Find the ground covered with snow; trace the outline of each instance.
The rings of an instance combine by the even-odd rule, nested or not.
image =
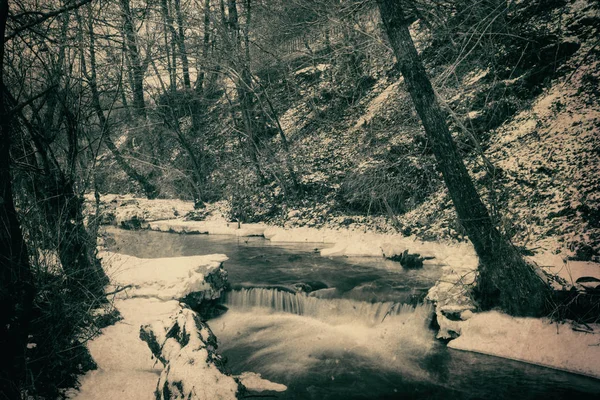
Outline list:
[[[148,346],[139,339],[139,326],[168,317],[179,309],[179,302],[174,300],[168,301],[147,298],[117,299],[114,305],[120,313],[123,319],[112,326],[105,328],[100,336],[88,342],[88,348],[98,368],[85,374],[80,380],[80,386],[79,391],[72,391],[69,397],[76,400],[132,399],[153,399],[162,366],[153,359]]]
[[[146,259],[101,251],[103,265],[111,281],[108,291],[115,307],[122,317],[117,323],[104,329],[101,335],[88,342],[88,348],[98,367],[81,378],[79,390],[70,390],[69,398],[80,400],[109,399],[138,400],[155,398],[155,390],[160,399],[234,399],[247,390],[243,382],[248,382],[248,391],[285,391],[285,386],[270,382],[252,374],[244,374],[238,379],[227,374],[225,366],[217,352],[216,339],[206,324],[200,321],[200,316],[180,300],[197,303],[206,300],[214,300],[220,296],[226,284],[226,273],[220,265],[227,257],[223,255]]]
[[[546,319],[528,318],[514,318],[496,311],[477,313],[461,324],[461,336],[449,342],[448,346],[455,349],[477,352],[530,363],[585,375],[600,379],[600,324],[584,327],[579,327],[570,323],[554,323]]]

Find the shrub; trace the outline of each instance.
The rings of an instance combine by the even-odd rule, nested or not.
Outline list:
[[[342,184],[340,194],[343,202],[352,210],[369,213],[389,213],[390,210],[396,213],[404,213],[419,204],[438,187],[439,181],[432,158],[402,155],[399,150],[393,148],[384,159],[359,166],[358,170],[353,174],[346,177]]]

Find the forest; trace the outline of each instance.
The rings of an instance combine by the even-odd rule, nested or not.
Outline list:
[[[152,243],[154,231],[238,236],[249,246],[256,235],[275,242],[335,243],[333,249],[315,248],[322,256],[375,256],[406,273],[423,268],[427,288],[412,286],[411,313],[430,313],[438,338],[474,352],[511,357],[468,346],[470,327],[494,314],[571,327],[585,345],[572,368],[568,361],[529,361],[590,376],[597,381],[573,386],[597,394],[600,369],[597,363],[600,309],[600,3],[589,0],[0,0],[0,350],[0,399],[113,398],[73,393],[89,371],[104,370],[88,345],[128,318],[115,299],[148,283],[143,272],[122,283],[111,266],[113,256],[126,263],[114,243],[137,247],[124,228]],[[218,392],[191,393],[184,382],[167,375],[179,366],[163,348],[176,335],[183,350],[190,344],[188,324],[193,324],[200,348],[209,347],[207,362],[230,379],[234,398],[259,397],[245,374],[233,375],[223,361],[236,358],[217,353],[216,323],[209,322],[222,307],[235,316],[240,305],[266,306],[255,295],[262,290],[285,305],[275,311],[322,317],[313,297],[334,302],[346,319],[352,313],[344,301],[366,302],[359,309],[389,325],[409,312],[394,306],[381,316],[372,304],[407,304],[378,289],[371,299],[321,277],[276,282],[267,277],[238,279],[234,250],[173,254],[166,249],[149,258],[226,254],[231,261],[220,260],[230,277],[205,272],[199,279],[211,288],[170,295],[165,285],[154,295],[128,294],[131,298],[166,297],[184,303],[172,327],[159,334],[149,319],[134,329],[164,368],[155,393],[156,399],[231,398]],[[275,393],[278,380],[290,388],[310,384],[258,368]],[[319,393],[289,398],[369,398],[340,393],[328,395]],[[313,256],[292,254],[283,261],[292,263]],[[427,398],[418,383],[406,389]],[[144,260],[144,250],[122,253]],[[218,331],[220,341],[231,333]]]

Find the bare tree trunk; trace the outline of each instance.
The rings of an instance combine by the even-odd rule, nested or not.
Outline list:
[[[131,64],[131,68],[133,84],[132,88],[133,94],[133,101],[135,109],[139,116],[145,118],[146,116],[143,82],[144,76],[144,68],[140,56],[137,41],[137,35],[135,30],[130,7],[130,0],[120,0],[121,12],[122,12],[123,26],[125,36],[125,40],[128,52],[128,56]]]
[[[175,29],[172,15],[169,9],[169,5],[168,0],[161,0],[161,10],[163,14],[163,19],[165,22],[165,30],[168,30],[171,37],[170,44],[165,33],[165,43],[169,70],[170,84],[170,89],[175,92],[177,85],[177,63],[176,56],[177,58],[176,45],[178,41],[177,34]],[[169,51],[172,58],[169,61]],[[171,47],[169,50],[169,44]]]
[[[174,0],[175,11],[177,20],[178,29],[177,42],[179,49],[180,56],[182,64],[182,68],[184,83],[185,88],[191,88],[191,83],[189,71],[189,64],[187,56],[185,41],[185,34],[183,17],[181,9],[181,4],[180,0]]]
[[[239,21],[236,0],[228,0],[228,21],[229,31],[232,36],[232,42],[239,48],[239,39],[240,41],[239,32]]]
[[[254,119],[253,102],[251,90],[252,84],[252,77],[249,68],[249,53],[242,49],[239,20],[236,0],[228,0],[228,13],[227,26],[230,36],[231,48],[229,49],[231,53],[230,58],[238,60],[232,62],[232,68],[238,73],[235,84],[241,113],[242,121],[246,135],[245,142],[246,146],[246,150],[255,168],[261,184],[266,183],[266,178],[263,172],[260,164],[258,150],[260,146],[260,140],[257,136],[255,123]],[[247,28],[244,31],[244,41],[248,43],[247,34]],[[248,14],[245,21],[248,22],[250,17]],[[248,7],[247,11],[249,14],[250,10]]]
[[[120,94],[121,98],[121,101],[127,117],[130,121],[132,117],[132,116],[130,108],[126,97],[124,88],[121,86]],[[120,75],[121,82],[125,79],[124,72],[125,64],[126,62],[125,57],[123,54]],[[131,142],[128,137],[127,144],[131,146]]]
[[[208,56],[210,40],[210,0],[205,0],[204,5],[204,18],[202,58],[202,61],[199,66],[197,72],[197,79],[195,85],[195,96],[191,104],[192,128],[196,135],[200,135],[201,125],[201,119],[202,103],[205,93],[206,86],[205,82],[206,70],[208,62]]]
[[[204,30],[203,37],[202,60],[200,72],[199,70],[195,89],[198,95],[204,92],[204,85],[208,55],[209,50],[210,38],[210,0],[205,0],[204,5]]]
[[[57,53],[57,57],[56,58],[50,67],[51,71],[50,82],[48,83],[48,87],[53,87],[58,85],[60,79],[65,56],[66,37],[70,18],[68,12],[59,16],[62,20],[60,35],[61,39]],[[46,96],[46,110],[44,118],[45,125],[48,129],[53,130],[55,123],[56,110],[58,102],[58,95],[56,91],[50,91]]]
[[[513,315],[538,315],[544,311],[547,298],[547,286],[537,275],[531,266],[526,263],[516,249],[497,230],[477,192],[448,129],[444,113],[437,100],[433,88],[410,35],[402,7],[402,3],[395,0],[378,0],[381,16],[405,82],[432,146],[438,167],[442,174],[460,221],[467,233],[480,259],[479,277],[477,283],[477,290],[482,308],[487,309],[498,306]]]
[[[163,20],[163,31],[165,51],[165,56],[167,63],[167,71],[169,75],[170,90],[176,90],[176,75],[173,68],[171,63],[171,59],[169,37],[169,32],[168,25],[169,27],[168,10],[168,5],[167,0],[161,0],[161,9]]]
[[[0,363],[0,392],[9,399],[21,399],[20,386],[26,377],[25,367],[26,363],[25,353],[28,337],[28,328],[34,293],[27,249],[18,219],[13,199],[12,182],[10,170],[11,114],[4,99],[4,75],[5,31],[9,8],[7,0],[0,0],[0,305],[0,347],[3,353]]]

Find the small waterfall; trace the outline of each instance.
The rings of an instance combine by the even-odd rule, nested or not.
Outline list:
[[[427,321],[431,316],[433,311],[431,305],[419,305],[415,306],[391,302],[380,302],[372,303],[347,299],[321,299],[308,296],[304,293],[291,293],[274,289],[262,288],[250,288],[227,292],[223,300],[224,304],[230,307],[234,307],[240,310],[248,310],[255,307],[267,308],[279,312],[288,313],[316,318],[333,324],[354,321],[359,321],[369,324],[377,324],[389,318],[393,318],[400,315],[406,316],[411,315]]]

